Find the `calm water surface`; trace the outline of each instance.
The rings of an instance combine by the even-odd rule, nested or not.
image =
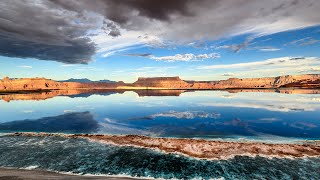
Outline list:
[[[139,96],[136,92],[127,91],[122,93],[113,92],[94,94],[85,94],[69,96],[58,96],[42,100],[16,100],[8,101],[4,95],[0,95],[0,128],[0,132],[4,133],[22,131],[76,133],[123,134],[137,134],[158,137],[215,138],[233,140],[245,139],[275,142],[290,142],[303,139],[320,139],[320,94],[284,94],[273,92],[250,92],[230,93],[226,91],[202,91],[167,94],[163,96],[156,94],[143,94]],[[320,158],[291,159],[236,157],[230,160],[218,161],[212,161],[200,160],[172,154],[165,154],[147,149],[106,145],[79,139],[67,139],[55,137],[16,137],[0,136],[0,167],[31,168],[86,174],[124,175],[144,177],[188,179],[194,178],[207,179],[213,178],[236,179],[296,179],[320,179]]]
[[[230,93],[225,91],[207,91],[185,92],[177,96],[139,96],[136,92],[128,91],[122,93],[88,94],[69,97],[65,96],[58,96],[44,100],[35,100],[0,102],[0,132],[28,131],[82,133],[127,134],[140,134],[154,136],[218,138],[237,138],[242,137],[246,138],[263,139],[299,138],[318,139],[320,135],[320,94],[289,94],[257,92]]]

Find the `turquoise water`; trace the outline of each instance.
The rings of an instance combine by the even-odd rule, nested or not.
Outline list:
[[[320,158],[315,158],[297,159],[293,160],[289,159],[265,158],[259,157],[255,158],[239,156],[229,160],[212,161],[200,160],[172,154],[166,154],[146,149],[127,147],[120,147],[91,142],[79,139],[66,139],[58,137],[0,137],[0,166],[10,167],[43,169],[62,172],[69,172],[81,174],[126,175],[138,177],[144,177],[190,179],[194,178],[203,179],[217,178],[232,179],[320,179]]]

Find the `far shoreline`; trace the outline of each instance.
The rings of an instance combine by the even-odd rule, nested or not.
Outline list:
[[[201,89],[189,88],[170,88],[150,87],[139,87],[135,88],[132,87],[128,88],[80,88],[60,89],[32,89],[18,90],[20,89],[14,90],[0,90],[0,94],[16,94],[39,93],[57,91],[80,90],[78,91],[85,90],[86,92],[103,91],[115,91],[113,92],[122,91],[140,91],[138,90],[146,91],[151,90],[149,91],[164,90],[172,91],[179,90],[185,90],[186,92],[199,91],[231,91],[236,90],[234,91],[240,90],[265,91],[272,90],[275,92],[282,90],[320,90],[320,87],[311,88],[309,87],[289,87],[269,88],[229,88],[215,89],[205,88]]]

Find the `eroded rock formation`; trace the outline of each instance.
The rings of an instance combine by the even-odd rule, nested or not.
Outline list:
[[[150,88],[153,87],[173,89],[239,89],[254,88],[252,89],[259,88],[269,88],[292,87],[304,87],[311,88],[320,87],[320,74],[307,74],[305,75],[290,75],[274,77],[260,78],[246,78],[242,79],[236,78],[231,78],[226,80],[216,81],[183,81],[178,77],[156,78],[139,78],[133,85],[141,87],[146,87]]]
[[[138,80],[132,84],[133,86],[138,87],[155,87],[173,89],[183,89],[190,88],[190,84],[185,81],[181,80],[180,77],[155,77],[151,78],[138,78]]]
[[[50,79],[40,78],[28,78],[10,79],[6,77],[1,80],[0,81],[0,90],[3,91],[13,91],[34,90],[60,90],[81,89],[114,89],[119,86],[124,84],[123,82],[113,83],[102,82],[98,83],[90,83],[68,82],[58,82]]]
[[[291,87],[302,87],[301,84],[304,84],[306,88],[307,87],[313,88],[314,87],[320,87],[318,82],[317,84],[313,83],[320,80],[320,75],[318,74],[308,74],[304,75],[290,75],[274,77],[260,78],[247,78],[241,79],[235,78],[231,78],[227,80],[224,80],[212,83],[214,88],[219,89],[236,88],[234,89],[241,88],[276,88],[285,87],[290,84],[292,84]],[[307,85],[309,84],[310,86]]]
[[[320,88],[320,74],[307,74],[305,75],[290,75],[274,77],[260,78],[246,78],[242,79],[236,78],[231,78],[226,80],[216,81],[185,81],[177,77],[164,77],[144,78],[140,78],[135,82],[131,84],[126,84],[120,81],[116,83],[100,82],[85,83],[73,82],[58,82],[53,80],[42,78],[32,78],[10,79],[7,77],[0,81],[0,91],[11,91],[34,90],[56,90],[79,89],[261,89],[274,88],[289,87],[312,88]]]

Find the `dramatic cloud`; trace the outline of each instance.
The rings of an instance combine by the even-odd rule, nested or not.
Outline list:
[[[273,0],[269,1],[249,0],[240,0],[236,1],[230,0],[199,0],[195,1],[189,0],[120,0],[97,0],[93,1],[87,0],[37,0],[31,1],[9,0],[3,0],[0,4],[0,55],[9,57],[28,58],[34,58],[44,60],[51,60],[69,64],[85,64],[91,61],[92,56],[96,54],[107,56],[134,46],[143,45],[154,47],[167,47],[168,43],[178,44],[206,40],[215,40],[220,38],[243,34],[249,34],[253,37],[313,26],[320,24],[320,17],[318,11],[320,4],[318,0],[287,0],[283,1]],[[228,48],[236,52],[247,47],[251,40],[247,39],[243,44],[228,45],[219,48]],[[311,40],[302,45],[317,43],[317,40]]]
[[[119,29],[115,24],[116,23],[110,22],[106,22],[105,24],[107,25],[101,28],[104,30],[105,30],[105,32],[109,35],[113,37],[116,37],[121,35],[121,33]],[[110,32],[107,32],[108,31]]]
[[[143,31],[151,34],[178,40],[190,40],[212,38],[226,35],[226,33],[233,34],[253,33],[264,34],[268,34],[320,24],[320,19],[316,14],[320,4],[315,0],[301,1],[303,0],[292,0],[282,1],[272,0],[267,2],[243,0],[235,2],[231,0],[219,0],[215,1],[207,0],[200,0],[196,1],[186,0],[155,0],[151,1],[147,0],[124,0],[120,1],[116,0],[98,0],[94,2],[85,0],[77,1],[73,0],[67,1],[58,0],[53,2],[64,9],[74,12],[91,11],[104,15],[109,20],[118,24],[121,29]]]
[[[28,58],[34,58],[44,60],[53,60],[65,63],[81,63],[83,64],[89,62],[95,51],[95,47],[89,38],[85,37],[87,31],[98,26],[94,23],[96,19],[85,13],[80,16],[76,13],[71,12],[63,9],[59,9],[55,4],[49,1],[28,1],[22,2],[18,0],[5,0],[0,2],[0,55],[9,57]]]

